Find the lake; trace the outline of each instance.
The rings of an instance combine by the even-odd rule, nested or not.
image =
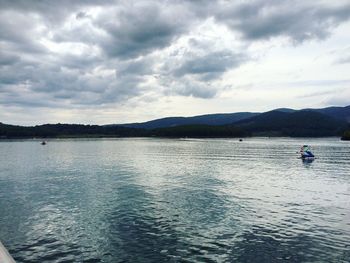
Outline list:
[[[236,139],[127,139],[66,139],[48,140],[48,145],[42,146],[38,140],[0,141],[0,239],[18,262],[350,262],[350,143],[341,141],[337,138],[310,139],[272,138],[250,138],[240,142]],[[302,144],[310,144],[317,158],[312,162],[303,162],[296,153]]]

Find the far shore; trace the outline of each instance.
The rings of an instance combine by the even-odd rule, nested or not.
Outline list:
[[[348,139],[344,139],[339,136],[325,136],[321,137],[307,136],[294,137],[288,136],[257,136],[235,137],[231,137],[209,136],[205,137],[197,136],[186,137],[172,136],[118,136],[98,135],[94,136],[88,135],[80,135],[78,136],[66,136],[44,137],[0,137],[0,141],[15,140],[33,140],[42,141],[60,139],[124,139],[133,138],[138,139],[136,138],[143,139],[147,138],[164,139],[236,139],[244,141],[244,139],[257,138],[265,138],[269,139],[280,138],[289,138],[296,139],[300,138],[321,139],[331,138],[338,139],[344,141],[350,140]]]

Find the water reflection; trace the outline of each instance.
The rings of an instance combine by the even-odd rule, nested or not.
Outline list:
[[[309,168],[310,168],[312,163],[313,163],[315,159],[301,159],[302,163],[303,163],[304,167]]]
[[[257,262],[261,263],[280,262],[311,262],[318,258],[306,254],[306,251],[310,251],[310,249],[315,249],[316,244],[311,236],[303,233],[297,234],[293,236],[284,235],[276,230],[257,225],[254,225],[237,238],[239,241],[235,242],[233,247],[229,254],[228,261],[231,262]]]
[[[350,147],[333,140],[315,140],[311,142],[317,150],[319,158],[316,162],[295,159],[295,150],[303,143],[299,139],[247,139],[243,144],[233,140],[150,140],[128,139],[118,140],[50,141],[49,147],[42,147],[35,142],[10,142],[1,144],[0,175],[0,237],[18,262],[226,262],[338,262],[347,262],[347,253],[350,237],[348,192],[350,163]],[[329,148],[332,153],[333,159],[329,158]],[[309,176],[305,177],[305,167]],[[285,156],[282,162],[279,156]]]
[[[177,249],[185,248],[180,241],[178,236],[184,236],[175,229],[179,219],[175,217],[170,220],[162,214],[162,209],[157,209],[157,205],[152,201],[153,197],[138,186],[134,184],[131,184],[120,187],[117,191],[121,201],[109,204],[113,207],[111,212],[105,215],[104,219],[108,225],[108,229],[104,238],[107,246],[103,248],[105,256],[109,256],[107,262],[166,262],[177,254]]]

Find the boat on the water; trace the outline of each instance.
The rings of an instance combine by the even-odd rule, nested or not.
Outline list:
[[[42,140],[41,145],[46,145],[46,143],[47,142],[43,141]]]
[[[301,159],[306,160],[311,160],[315,159],[315,157],[313,153],[311,151],[311,147],[308,145],[303,145],[300,150],[301,158]]]

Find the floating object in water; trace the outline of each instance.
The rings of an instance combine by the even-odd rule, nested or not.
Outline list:
[[[3,246],[1,242],[0,243],[0,262],[3,263],[15,263],[14,259],[11,256],[4,246]]]
[[[42,140],[41,145],[46,145],[46,143],[47,142],[43,141]]]
[[[239,139],[240,142],[244,141],[242,140],[244,139]]]
[[[307,145],[303,145],[301,148],[300,152],[301,156],[301,159],[306,160],[311,160],[315,158],[314,154],[311,151],[311,147]]]

